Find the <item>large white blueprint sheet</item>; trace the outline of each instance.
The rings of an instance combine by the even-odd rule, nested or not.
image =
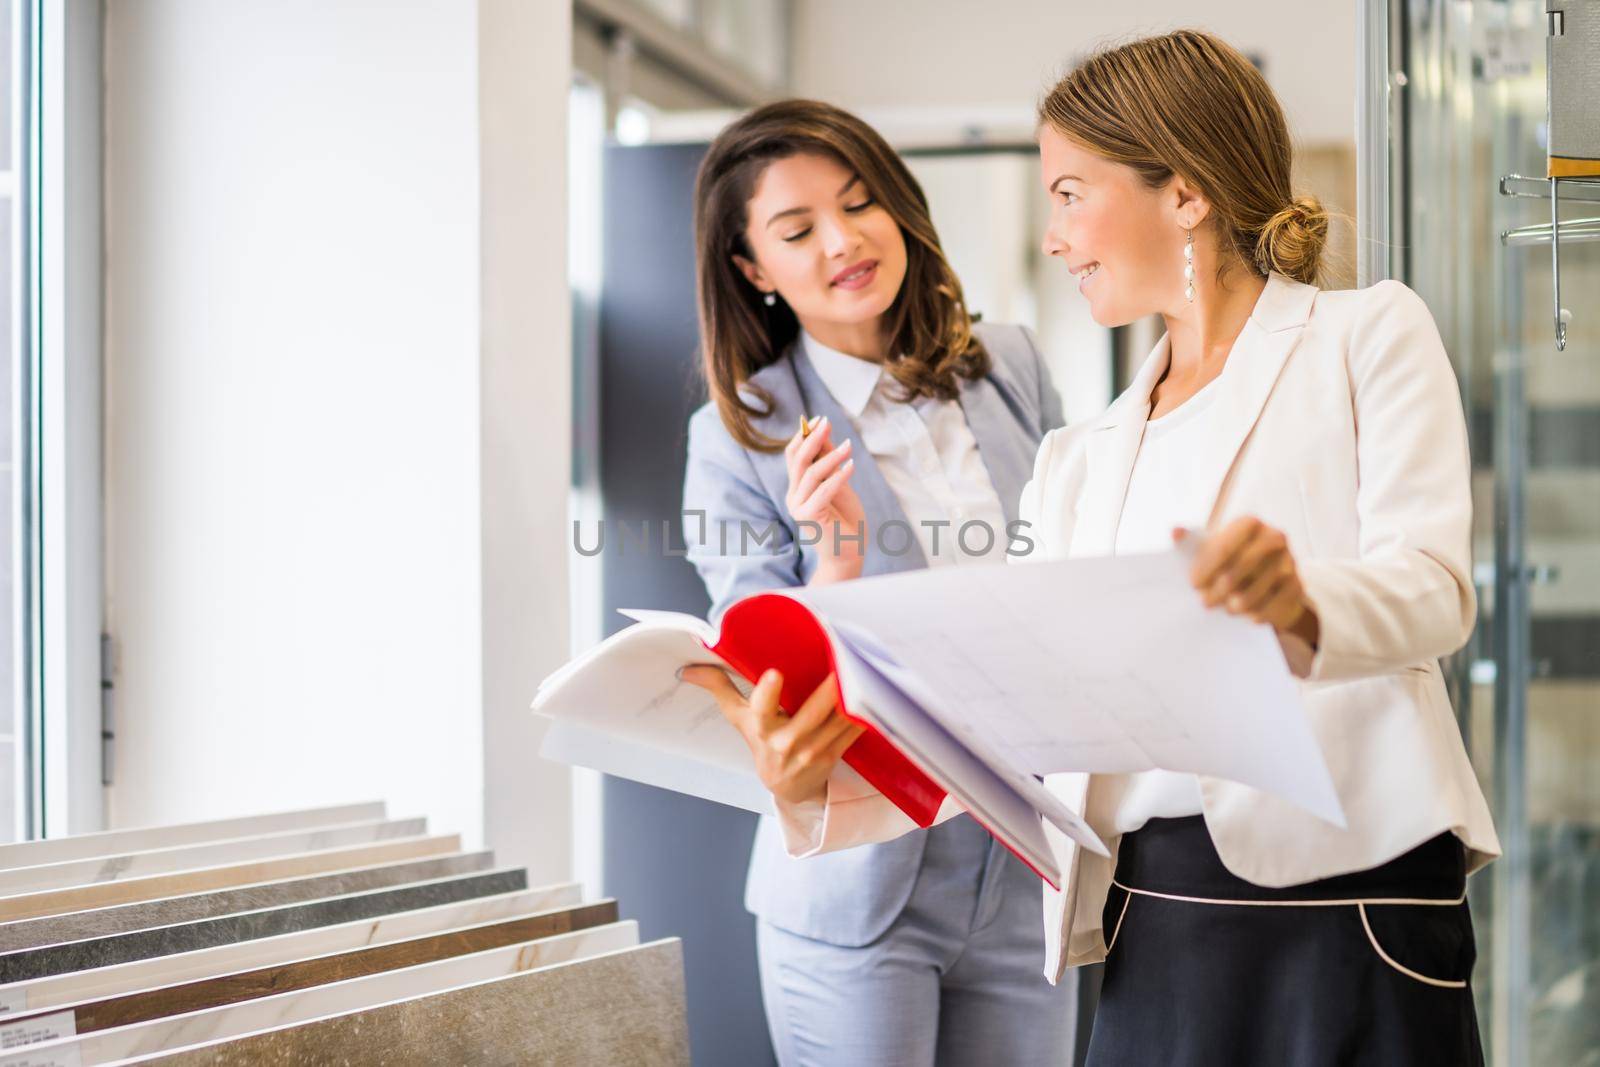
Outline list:
[[[1335,825],[1344,826],[1342,809],[1275,636],[1270,629],[1204,606],[1188,580],[1189,553],[1176,550],[1158,554],[925,570],[793,591],[868,660],[915,684],[914,700],[975,752],[992,751],[1013,768],[1037,775],[1071,771],[1122,773],[1159,768],[1229,779],[1289,800]]]

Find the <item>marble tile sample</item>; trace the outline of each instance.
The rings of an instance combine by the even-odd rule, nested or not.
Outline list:
[[[423,836],[427,831],[426,818],[386,821],[368,821],[268,834],[25,867],[0,872],[0,897],[35,891],[92,884],[294,854],[400,838]]]
[[[185,1067],[344,1067],[351,1064],[592,1064],[685,1067],[690,1064],[681,940],[668,939],[579,961],[557,965],[361,1011],[278,1028],[243,1037],[116,1062]],[[53,1042],[32,1048],[33,1060],[0,1060],[0,1067],[61,1065],[52,1049],[64,1050],[75,1042]]]
[[[399,941],[156,988],[73,1005],[73,1016],[78,1034],[151,1021],[162,1017],[193,1012],[502,947],[617,922],[617,902],[605,900],[411,938]],[[21,1025],[36,1014],[7,1019],[3,1026]]]
[[[386,817],[386,806],[382,801],[289,811],[264,815],[232,818],[182,824],[124,829],[0,845],[0,869],[52,863],[247,836],[363,821],[380,821]]]
[[[500,948],[180,1015],[161,1016],[142,1023],[107,1029],[94,1028],[82,1011],[76,1014],[76,1049],[81,1063],[100,1063],[232,1037],[340,1013],[370,1009],[380,1005],[636,947],[639,941],[636,922],[613,923]],[[55,1022],[56,1032],[71,1032],[68,1010]],[[31,1025],[27,1019],[0,1025],[0,1033]],[[35,1032],[51,1033],[42,1023]]]
[[[30,1012],[249,969],[394,941],[463,926],[469,926],[580,903],[580,888],[577,883],[564,883],[495,895],[245,941],[0,986],[0,1021],[8,1014]]]
[[[84,941],[48,946],[0,955],[0,982],[12,983],[266,937],[480,897],[527,889],[525,868],[505,868],[234,914],[183,924],[133,931]]]
[[[459,848],[459,835],[404,839],[200,869],[0,898],[0,922],[44,916],[237,886],[266,881],[457,852]]]
[[[232,913],[489,869],[493,864],[493,852],[483,851],[379,865],[298,878],[277,880],[229,889],[173,897],[0,924],[0,953],[152,927],[175,924]]]

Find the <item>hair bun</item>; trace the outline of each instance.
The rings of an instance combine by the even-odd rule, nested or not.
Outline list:
[[[1276,272],[1308,284],[1315,284],[1329,228],[1329,216],[1314,196],[1298,196],[1268,219],[1259,232],[1255,252],[1256,264],[1263,273]]]

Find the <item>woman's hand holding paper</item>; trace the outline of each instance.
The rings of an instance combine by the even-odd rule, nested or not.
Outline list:
[[[1208,607],[1218,607],[1252,621],[1271,625],[1280,635],[1297,637],[1315,650],[1320,632],[1319,619],[1307,596],[1284,533],[1249,515],[1232,521],[1205,539],[1195,554],[1190,573],[1191,581]],[[1191,534],[1183,530],[1174,530],[1174,542],[1180,542]]]

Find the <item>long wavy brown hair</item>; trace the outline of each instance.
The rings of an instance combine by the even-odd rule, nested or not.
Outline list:
[[[793,311],[781,301],[770,308],[733,262],[735,254],[753,259],[745,237],[749,203],[765,169],[778,160],[805,153],[828,155],[859,176],[867,191],[897,222],[907,247],[907,271],[900,290],[887,312],[888,372],[903,389],[903,400],[924,396],[957,399],[960,379],[973,380],[989,372],[989,356],[975,336],[958,279],[944,256],[922,189],[902,160],[875,130],[852,114],[825,103],[795,98],[766,105],[741,117],[716,137],[698,171],[695,194],[698,305],[703,367],[709,391],[730,434],[745,447],[768,452],[781,450],[786,442],[757,432],[751,420],[771,414],[771,395],[748,381],[753,374],[782,357],[801,329]]]

